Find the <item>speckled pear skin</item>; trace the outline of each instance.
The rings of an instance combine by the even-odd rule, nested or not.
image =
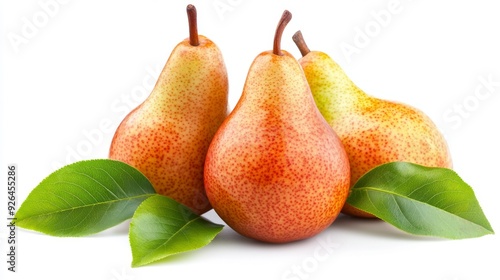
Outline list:
[[[172,52],[160,75],[156,84],[149,97],[140,105],[126,116],[116,131],[110,147],[109,158],[122,161],[136,167],[149,179],[158,193],[168,196],[189,207],[197,214],[201,214],[211,209],[205,193],[203,181],[203,170],[207,149],[215,133],[227,115],[228,81],[226,69],[220,50],[211,40],[199,35],[199,46],[191,46],[188,39],[178,44]]]
[[[351,184],[354,185],[360,177],[371,169],[382,164],[395,161],[407,161],[427,166],[451,168],[452,163],[449,151],[444,138],[430,118],[420,111],[405,104],[378,99],[366,94],[354,84],[336,62],[323,52],[313,51],[302,57],[299,61],[304,71],[319,110],[341,139],[348,155],[351,167]],[[375,217],[346,204],[341,212],[352,215],[362,217]]]
[[[348,195],[350,174],[347,156],[339,139],[321,115],[314,103],[309,87],[300,66],[294,57],[284,50],[281,57],[269,51],[259,54],[250,67],[242,94],[236,106],[217,132],[209,148],[205,165],[205,186],[208,197],[215,211],[233,229],[243,235],[263,242],[281,243],[308,238],[320,232],[330,225],[338,215]]]

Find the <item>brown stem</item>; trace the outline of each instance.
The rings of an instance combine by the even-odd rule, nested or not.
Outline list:
[[[299,29],[292,37],[293,41],[294,41],[300,51],[302,55],[302,56],[306,56],[310,51],[310,50],[307,45],[300,30]]]
[[[199,40],[197,26],[197,14],[195,6],[191,4],[189,4],[186,9],[188,17],[189,29],[189,39],[190,45],[194,46],[198,46],[199,44]]]
[[[290,21],[292,17],[292,14],[287,10],[285,10],[279,22],[275,33],[273,49],[273,53],[276,55],[282,56],[283,54],[281,51],[281,40],[283,32],[286,26]]]

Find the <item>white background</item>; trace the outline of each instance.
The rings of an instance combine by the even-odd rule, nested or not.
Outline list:
[[[446,134],[456,170],[473,188],[494,229],[500,230],[499,182],[500,134],[500,87],[497,83],[486,92],[480,79],[500,81],[499,9],[495,1],[423,1],[400,0],[354,1],[256,1],[234,0],[180,1],[40,1],[2,1],[0,28],[1,180],[1,223],[7,223],[5,202],[7,165],[13,163],[18,165],[18,202],[22,202],[33,188],[56,167],[81,159],[105,158],[113,132],[125,114],[145,99],[175,44],[187,37],[188,31],[185,7],[190,2],[198,8],[199,31],[213,40],[222,50],[229,74],[231,108],[235,105],[240,95],[249,66],[258,53],[271,49],[276,25],[284,9],[289,9],[294,17],[284,33],[282,46],[298,58],[300,54],[290,38],[300,28],[311,48],[327,52],[340,64],[355,83],[371,95],[410,104],[426,112]],[[357,220],[341,216],[332,226],[318,236],[305,241],[282,245],[261,244],[241,237],[227,226],[208,247],[177,256],[158,264],[132,269],[126,223],[94,236],[82,238],[57,238],[18,229],[18,273],[6,272],[6,226],[0,226],[1,247],[0,270],[3,279],[231,279],[434,279],[439,280],[500,279],[498,266],[500,243],[498,236],[492,235],[474,239],[455,241],[409,236],[380,221]],[[216,222],[222,222],[212,210],[205,216]],[[348,44],[357,52],[349,55],[342,50]],[[321,246],[326,242],[331,242],[329,251]],[[214,5],[226,6],[227,10],[217,10]],[[45,9],[43,3],[57,3]],[[477,87],[483,95],[475,97]],[[465,108],[462,116],[456,111]]]

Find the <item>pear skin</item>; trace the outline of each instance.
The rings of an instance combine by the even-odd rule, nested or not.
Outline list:
[[[309,84],[315,101],[321,113],[340,138],[348,155],[351,168],[351,184],[354,185],[360,177],[373,168],[384,163],[399,161],[405,161],[432,167],[452,168],[452,163],[450,153],[445,139],[431,119],[421,111],[405,104],[379,99],[367,94],[354,84],[336,62],[323,52],[309,50],[300,32],[296,32],[293,38],[303,55],[299,60]],[[346,204],[341,212],[355,216],[371,218],[375,217],[350,205]]]
[[[211,205],[206,197],[203,180],[204,163],[208,147],[215,133],[227,115],[228,81],[226,69],[221,52],[211,40],[196,33],[196,11],[192,5],[187,7],[190,20],[190,38],[184,40],[175,47],[163,69],[152,92],[144,102],[126,116],[117,129],[111,143],[109,158],[125,162],[140,170],[152,183],[157,193],[168,196],[189,207],[197,214],[201,214],[211,209]]]
[[[217,132],[209,148],[205,165],[205,186],[208,197],[215,211],[232,229],[245,236],[265,242],[281,243],[308,238],[320,232],[330,225],[338,215],[348,195],[350,174],[347,156],[338,137],[321,115],[315,104],[305,77],[296,59],[289,53],[280,49],[279,40],[284,27],[292,16],[286,10],[276,32],[274,50],[263,52],[256,57],[249,70],[242,94],[236,106]]]

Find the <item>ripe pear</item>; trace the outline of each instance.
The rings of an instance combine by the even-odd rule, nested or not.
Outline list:
[[[205,165],[205,186],[207,195],[215,211],[232,229],[245,236],[261,241],[273,243],[281,243],[308,238],[320,232],[330,225],[338,215],[348,195],[350,174],[348,159],[341,142],[333,130],[326,122],[315,105],[307,82],[298,62],[290,53],[281,50],[280,43],[283,30],[291,18],[291,13],[285,10],[276,30],[273,50],[260,53],[254,60],[249,70],[242,94],[236,106],[218,130],[209,148]]]
[[[209,144],[217,130],[227,115],[228,83],[226,68],[219,48],[211,40],[197,33],[196,8],[189,4],[187,8],[190,34],[189,38],[182,41],[174,48],[159,77],[151,93],[145,101],[127,115],[117,129],[111,143],[109,158],[125,162],[137,168],[150,180],[157,193],[168,196],[189,207],[197,214],[201,214],[211,209],[211,205],[206,197],[203,180],[204,163]]]
[[[309,50],[300,31],[294,34],[293,39],[303,56],[299,60],[309,84],[315,101],[321,113],[341,139],[349,158],[351,170],[351,184],[354,185],[360,177],[373,168],[384,163],[399,161],[405,161],[433,167],[439,167],[452,168],[452,162],[446,141],[432,120],[421,111],[405,104],[379,99],[367,94],[353,83],[337,63],[324,52]],[[342,212],[354,216],[372,218],[373,216],[346,203]]]

